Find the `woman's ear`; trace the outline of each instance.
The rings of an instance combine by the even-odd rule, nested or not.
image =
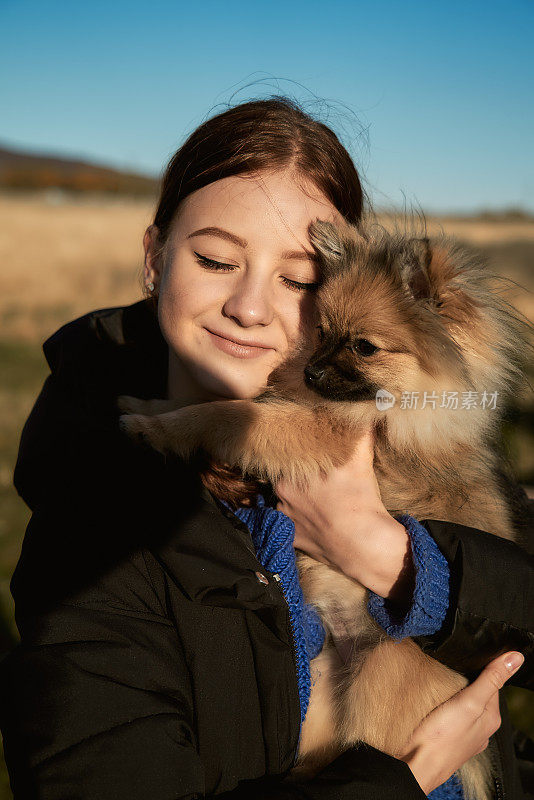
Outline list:
[[[162,255],[163,247],[161,242],[158,227],[151,223],[146,230],[143,239],[143,245],[145,254],[143,278],[145,286],[153,282],[154,287],[158,287],[160,283],[162,275]]]

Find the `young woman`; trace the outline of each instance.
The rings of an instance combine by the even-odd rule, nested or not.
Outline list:
[[[207,490],[222,472],[199,461],[191,466],[131,443],[118,429],[117,396],[176,398],[187,404],[222,398],[254,397],[265,385],[269,373],[314,326],[314,290],[320,278],[306,234],[314,218],[357,222],[362,212],[362,192],[354,164],[333,133],[283,97],[238,105],[202,124],[168,164],[155,217],[144,238],[146,299],[129,306],[97,310],[60,328],[43,346],[51,371],[23,431],[14,480],[16,488],[33,512],[11,584],[21,642],[0,666],[1,711],[5,753],[15,798],[168,799],[222,795],[233,798],[386,798],[463,797],[451,776],[472,755],[491,745],[496,767],[495,798],[521,798],[520,777],[504,702],[497,693],[506,681],[532,687],[534,650],[533,565],[522,548],[482,532],[441,521],[423,520],[423,533],[444,556],[447,602],[438,625],[415,638],[430,655],[472,677],[474,683],[431,714],[414,733],[399,760],[370,747],[350,748],[315,777],[297,786],[286,779],[297,753],[302,713],[302,673],[296,656],[294,614],[244,523]],[[372,466],[371,431],[348,463],[302,493],[287,484],[274,487],[275,518],[294,520],[295,546],[348,572],[382,601],[382,620],[410,620],[414,587],[424,587],[426,571],[412,561],[411,534],[383,508]],[[518,529],[527,530],[527,505],[518,487],[512,487]],[[235,494],[247,501],[247,489],[234,479]]]

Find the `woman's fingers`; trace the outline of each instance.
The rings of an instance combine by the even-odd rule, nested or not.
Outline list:
[[[490,736],[499,728],[501,722],[498,691],[507,680],[521,665],[524,660],[520,652],[511,651],[494,659],[485,668],[474,682],[432,711],[414,731],[401,758],[408,764],[426,794],[442,784],[470,758],[487,748]]]
[[[411,570],[411,555],[408,535],[404,527],[389,514],[382,501],[373,463],[375,435],[374,428],[369,428],[354,444],[354,450],[347,462],[330,470],[325,474],[312,476],[307,487],[301,489],[285,480],[276,481],[275,491],[279,499],[276,508],[292,519],[295,525],[294,546],[319,561],[335,566],[368,588],[384,597],[392,596],[404,605],[411,591],[411,577],[407,580],[406,569]],[[402,572],[405,578],[398,582]]]
[[[356,442],[354,450],[351,457],[344,468],[353,475],[365,471],[372,469],[374,458],[374,450],[376,434],[374,428],[370,428],[365,433],[360,436]]]
[[[489,663],[480,674],[477,679],[462,691],[463,698],[471,704],[474,711],[480,714],[485,710],[492,699],[498,704],[498,692],[523,663],[524,658],[520,652],[512,651],[500,656]]]
[[[372,474],[372,482],[378,487],[373,469],[375,439],[376,435],[374,428],[370,428],[356,441],[354,450],[348,462],[342,466],[334,468],[328,476],[318,474],[310,480],[309,488],[305,493],[285,479],[278,481],[274,488],[278,497],[286,503],[290,503],[303,494],[314,496],[322,490],[328,491],[329,483],[335,481],[336,486],[344,481],[348,481],[353,485],[358,485],[364,476],[367,483]]]

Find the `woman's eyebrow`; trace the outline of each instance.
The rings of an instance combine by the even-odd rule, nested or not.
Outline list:
[[[244,249],[246,248],[248,243],[243,239],[232,233],[218,227],[204,227],[189,234],[186,238],[190,238],[201,235],[210,235],[217,236],[223,239],[230,241]]]
[[[218,227],[209,226],[197,230],[189,234],[186,238],[190,238],[201,235],[213,235],[231,242],[244,249],[248,246],[247,241],[230,232]],[[310,260],[315,261],[316,257],[314,253],[304,250],[296,251],[286,251],[281,254],[281,258],[285,260]]]

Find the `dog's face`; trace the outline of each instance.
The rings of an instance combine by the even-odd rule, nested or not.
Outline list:
[[[378,359],[370,359],[380,348],[368,339],[358,335],[334,335],[320,324],[319,329],[320,345],[304,369],[305,384],[321,396],[334,400],[353,401],[372,400],[381,386],[377,381],[378,369]]]
[[[323,283],[317,296],[319,316],[318,343],[304,370],[305,385],[321,396],[334,401],[373,401],[379,388],[395,394],[443,385],[461,391],[470,386],[472,378],[461,344],[478,316],[475,299],[462,289],[461,281],[450,289],[456,275],[444,249],[434,250],[428,240],[381,233],[378,237],[371,237],[349,225],[344,228],[320,221],[310,228],[310,237],[322,263]]]

